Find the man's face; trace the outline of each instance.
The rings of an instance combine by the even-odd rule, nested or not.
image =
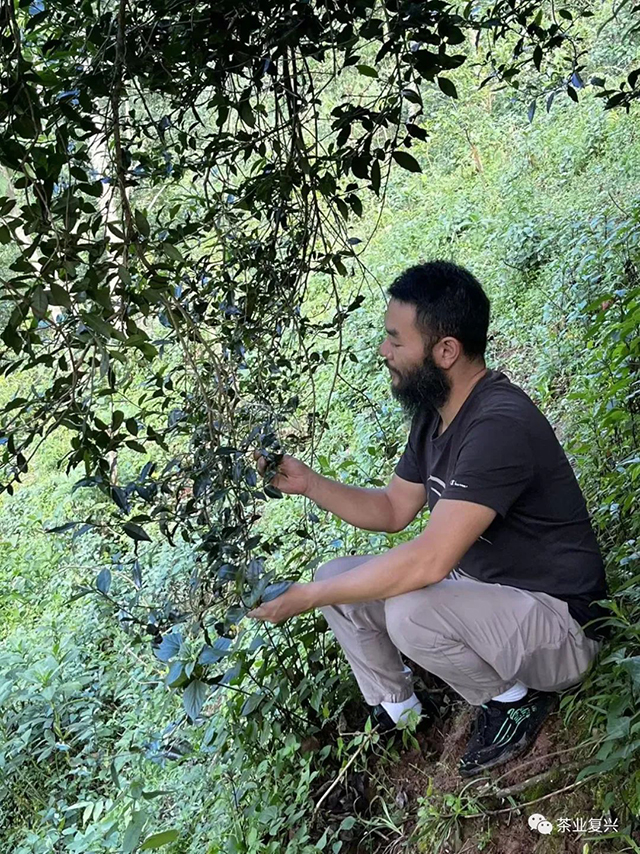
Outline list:
[[[447,373],[435,363],[432,353],[432,347],[425,348],[424,336],[416,326],[416,314],[414,305],[390,299],[385,316],[385,327],[387,335],[379,349],[379,354],[384,358],[391,375],[392,394],[399,402],[408,416],[412,417],[415,413],[426,408],[438,409],[445,405],[451,390],[450,383]]]

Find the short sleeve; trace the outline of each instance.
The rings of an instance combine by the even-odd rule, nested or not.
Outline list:
[[[400,477],[410,482],[421,483],[423,482],[418,465],[416,456],[412,441],[412,434],[410,434],[404,451],[395,467],[395,473]]]
[[[517,420],[511,417],[493,414],[480,418],[472,423],[461,445],[452,475],[442,493],[441,499],[466,500],[490,507],[503,517],[531,482],[534,470],[534,461],[526,428]]]

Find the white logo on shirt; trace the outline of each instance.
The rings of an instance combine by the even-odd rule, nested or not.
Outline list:
[[[428,480],[432,480],[436,482],[444,488],[446,486],[445,482],[435,476],[430,475]],[[431,485],[431,489],[439,498],[443,494],[437,489]]]
[[[468,488],[468,485],[460,483],[453,479],[450,481],[450,485],[459,487],[464,488]]]

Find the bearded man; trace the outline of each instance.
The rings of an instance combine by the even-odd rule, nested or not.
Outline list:
[[[339,642],[378,724],[388,731],[408,716],[408,710],[423,711],[401,654],[442,679],[478,711],[460,767],[462,776],[471,776],[507,762],[530,748],[561,691],[580,682],[602,646],[606,631],[597,625],[606,612],[597,601],[608,596],[603,561],[580,486],[550,423],[525,392],[502,372],[487,368],[484,360],[491,307],[482,286],[469,271],[453,263],[435,261],[410,267],[391,284],[385,319],[386,336],[379,350],[391,375],[391,392],[411,421],[408,441],[387,487],[376,489],[347,485],[322,476],[297,459],[286,454],[272,483],[285,493],[304,495],[354,526],[371,531],[401,532],[428,503],[429,522],[418,536],[381,554],[338,557],[320,567],[313,582],[293,585],[283,595],[251,611],[248,616],[276,623],[313,608],[321,609]]]

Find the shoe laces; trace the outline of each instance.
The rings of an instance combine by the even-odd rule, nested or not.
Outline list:
[[[482,704],[473,726],[472,739],[478,746],[484,746],[488,743],[490,743],[495,731],[502,724],[504,712],[499,706],[492,704],[490,700],[488,703]]]

